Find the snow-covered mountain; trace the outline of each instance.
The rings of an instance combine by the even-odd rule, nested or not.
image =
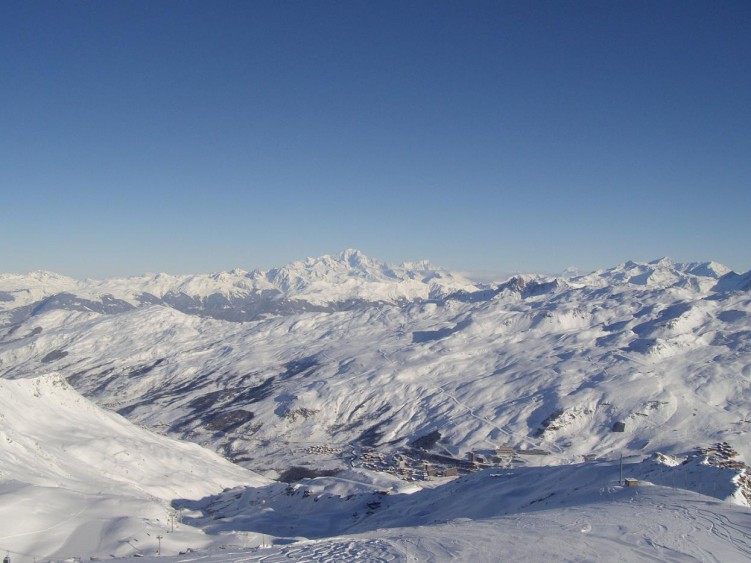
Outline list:
[[[458,290],[477,290],[477,285],[461,276],[433,266],[426,261],[395,266],[373,260],[356,250],[349,249],[337,255],[306,259],[267,272],[235,270],[212,274],[174,276],[162,273],[137,277],[79,281],[49,272],[34,272],[26,275],[0,274],[0,312],[0,326],[15,323],[41,311],[60,309],[112,313],[120,313],[140,306],[161,304],[184,312],[233,321],[246,321],[269,315],[288,314],[307,311],[329,311],[354,308],[380,302],[412,301],[418,299],[439,298]]]
[[[261,276],[291,300],[307,295],[352,296],[368,287],[368,298],[346,310],[289,311],[251,322],[231,323],[157,304],[106,312],[47,306],[52,298],[33,304],[28,317],[8,327],[0,345],[0,371],[4,377],[28,377],[54,368],[85,395],[139,423],[210,446],[249,466],[282,471],[287,464],[306,460],[305,449],[312,443],[404,445],[434,431],[441,434],[440,448],[454,455],[507,443],[517,448],[544,448],[561,461],[622,451],[681,450],[706,442],[729,440],[749,456],[744,437],[751,422],[749,337],[751,326],[751,297],[738,276],[717,264],[675,264],[666,259],[647,264],[626,263],[612,269],[567,279],[519,276],[487,289],[465,285],[460,291],[431,293],[433,280],[455,280],[454,276],[427,269],[427,264],[392,269],[351,250],[337,256],[306,260]],[[420,287],[408,300],[396,288],[410,286]],[[627,424],[624,434],[610,431],[616,421]]]
[[[686,287],[701,292],[709,290],[722,290],[721,278],[724,283],[738,275],[724,265],[714,262],[675,263],[667,257],[644,264],[630,261],[611,269],[598,271],[582,276],[574,277],[573,281],[590,287],[599,285],[603,287],[623,284],[662,288],[673,287]]]
[[[50,274],[0,277],[4,329],[0,329],[0,376],[17,381],[54,371],[87,398],[155,431],[201,444],[269,477],[341,470],[366,470],[369,447],[395,465],[396,455],[407,455],[415,464],[464,459],[468,452],[489,459],[506,451],[503,464],[516,466],[586,465],[629,456],[648,458],[657,452],[683,457],[697,447],[726,442],[740,454],[729,462],[738,479],[746,475],[743,463],[751,458],[751,272],[739,275],[716,263],[628,262],[607,270],[561,277],[522,275],[485,287],[422,263],[389,267],[352,250],[339,255],[307,260],[264,273],[232,272],[210,276],[148,276],[119,280],[79,282]],[[692,489],[723,499],[734,496],[698,487]],[[233,505],[229,497],[216,499],[223,507]]]
[[[151,553],[156,546],[155,535],[166,532],[175,510],[171,504],[174,499],[197,499],[220,492],[226,487],[266,485],[267,480],[195,445],[156,435],[129,422],[119,415],[103,410],[81,396],[58,374],[35,378],[11,380],[0,379],[0,537],[2,547],[19,555],[64,558],[84,553],[95,556],[125,556],[144,551]],[[185,526],[181,529],[182,541],[191,541],[197,546],[208,546],[213,543],[198,529]]]

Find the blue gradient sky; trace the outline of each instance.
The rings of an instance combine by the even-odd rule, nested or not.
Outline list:
[[[555,272],[572,265],[586,270],[667,255],[678,261],[717,260],[741,272],[751,268],[751,2],[586,2],[191,1],[45,2],[6,0],[0,3],[0,189],[0,272],[49,269],[80,278],[160,271],[180,273],[262,268],[354,247],[386,262],[426,258],[456,270]]]

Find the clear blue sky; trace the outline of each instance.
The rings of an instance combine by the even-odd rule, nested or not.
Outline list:
[[[82,278],[164,271],[178,273],[274,267],[296,259],[357,248],[378,259],[394,262],[425,258],[456,270],[555,272],[569,266],[591,269],[667,255],[678,261],[717,260],[740,272],[751,267],[751,2],[639,1],[472,2],[466,1],[72,1],[0,1],[0,272],[46,269]]]

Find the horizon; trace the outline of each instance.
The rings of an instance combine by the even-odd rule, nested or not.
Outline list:
[[[717,261],[740,273],[751,269],[747,223],[751,212],[751,39],[748,3],[621,2],[535,3],[477,1],[469,3],[266,2],[72,3],[11,1],[0,3],[0,44],[6,53],[0,113],[6,132],[0,140],[5,162],[0,174],[5,196],[0,214],[0,236],[5,242],[0,271],[52,271],[78,278],[106,279],[156,271],[186,273],[268,268],[352,246],[391,264],[425,258],[456,272],[560,272],[571,267],[590,272],[632,260],[646,262],[666,255],[678,261]]]
[[[260,273],[266,273],[274,269],[289,266],[295,263],[321,259],[327,257],[337,258],[347,252],[354,251],[362,254],[369,259],[375,261],[384,266],[402,266],[425,262],[437,269],[447,271],[453,274],[459,275],[476,283],[486,283],[501,282],[518,275],[536,275],[558,277],[571,273],[575,275],[585,275],[599,271],[604,271],[624,265],[631,262],[640,265],[655,264],[663,260],[668,260],[677,265],[688,264],[719,264],[728,268],[736,274],[744,274],[751,271],[737,270],[726,264],[713,260],[676,260],[671,257],[664,256],[648,260],[635,260],[629,259],[589,270],[582,269],[570,266],[558,272],[544,271],[524,271],[520,270],[500,271],[495,272],[487,269],[474,271],[458,270],[445,265],[437,263],[429,258],[421,258],[399,262],[384,260],[353,248],[348,248],[341,251],[314,256],[301,257],[286,263],[273,265],[267,268],[253,267],[249,268],[238,266],[224,270],[175,272],[161,271],[151,271],[101,277],[81,276],[72,275],[47,269],[39,269],[22,272],[0,271],[0,275],[26,276],[36,274],[51,274],[70,278],[79,281],[103,281],[111,279],[123,279],[164,275],[176,277],[183,277],[207,275],[214,275],[239,271],[245,274]]]

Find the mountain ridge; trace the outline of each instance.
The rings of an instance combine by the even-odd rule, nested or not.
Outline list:
[[[616,509],[608,503],[586,508],[605,491],[621,495],[612,485],[619,457],[646,460],[630,468],[631,476],[661,484],[655,498],[671,498],[677,474],[687,488],[734,504],[748,504],[751,414],[751,274],[735,274],[714,263],[630,262],[581,276],[518,275],[497,284],[452,286],[453,278],[423,261],[398,270],[353,252],[294,263],[279,277],[295,294],[266,289],[256,301],[213,294],[199,300],[182,293],[132,304],[115,296],[46,291],[45,279],[71,288],[70,278],[37,273],[26,287],[19,278],[0,275],[0,420],[10,421],[0,442],[3,458],[0,512],[19,552],[70,555],[75,545],[85,545],[89,553],[131,555],[144,545],[154,554],[154,536],[165,530],[166,498],[180,492],[158,481],[169,474],[152,437],[148,457],[123,417],[154,432],[203,446],[270,479],[339,474],[296,483],[243,487],[178,504],[207,535],[187,530],[164,537],[174,554],[188,546],[211,546],[241,528],[282,536],[296,532],[314,537],[355,530],[379,536],[395,517],[410,511],[399,524],[433,526],[432,518],[482,517],[490,531],[503,503],[516,497],[524,522],[538,509],[551,510],[565,497],[577,515],[588,515]],[[417,490],[410,480],[432,468],[471,471],[478,458],[496,465],[441,490],[410,499],[381,497]],[[46,511],[29,531],[13,524],[13,510],[31,504],[65,507]],[[48,388],[70,397],[50,410],[36,403],[35,384],[44,398]],[[220,285],[262,274],[234,271],[199,280]],[[60,458],[61,464],[48,463],[39,482],[23,481],[24,467]],[[625,503],[618,510],[640,537],[651,537]],[[130,516],[105,530],[98,528],[123,505]],[[681,493],[680,505],[688,509],[709,501]],[[580,475],[598,479],[580,499]],[[316,303],[292,297],[325,296],[330,289],[334,300]],[[445,500],[460,494],[466,501],[457,513]],[[501,478],[518,484],[496,498]],[[107,549],[80,540],[102,534]],[[107,467],[111,456],[125,456],[120,467]],[[35,531],[52,527],[60,533],[34,536]],[[174,455],[185,448],[159,442]],[[137,460],[149,459],[145,478]],[[146,491],[132,487],[144,478]],[[173,491],[154,500],[160,488]],[[430,283],[441,289],[431,297]],[[103,418],[83,419],[95,411]],[[45,433],[57,444],[46,446]]]
[[[562,461],[582,458],[592,449],[607,452],[659,447],[673,453],[696,445],[681,437],[696,426],[697,441],[732,441],[751,419],[746,402],[738,403],[739,412],[714,408],[724,400],[734,403],[749,390],[751,301],[743,288],[746,278],[709,263],[681,265],[665,259],[648,263],[627,262],[610,269],[568,278],[522,275],[490,287],[473,286],[435,298],[350,301],[331,306],[276,297],[267,301],[278,308],[248,317],[228,318],[237,306],[249,310],[250,304],[220,302],[210,315],[201,302],[154,303],[128,308],[115,299],[97,304],[72,295],[53,296],[11,322],[0,335],[0,375],[25,378],[42,370],[59,370],[84,394],[141,424],[204,444],[235,460],[275,470],[308,459],[303,452],[280,454],[279,440],[318,443],[406,444],[436,430],[444,437],[443,448],[452,455],[505,442],[522,449],[548,449]],[[374,268],[362,255],[351,254],[306,261],[290,270],[339,268],[347,281],[355,260],[355,277]],[[610,426],[623,418],[629,423],[629,439],[611,433]],[[391,279],[379,263],[375,275]],[[638,393],[630,388],[629,381],[639,381]]]
[[[301,310],[308,306],[319,309],[355,301],[392,301],[436,298],[461,289],[474,290],[480,286],[457,274],[433,266],[427,261],[397,265],[383,263],[369,258],[359,251],[348,249],[336,255],[326,255],[299,261],[264,272],[257,270],[249,272],[239,269],[217,273],[175,276],[163,273],[101,280],[78,280],[48,272],[35,272],[25,275],[0,274],[0,311],[31,305],[59,294],[69,294],[93,303],[101,303],[104,298],[113,299],[134,307],[146,304],[162,303],[188,312],[204,309],[210,317],[213,311],[233,308],[242,311],[244,306],[254,311],[247,315],[239,314],[240,320],[247,320],[265,312],[276,314],[286,309]]]
[[[224,318],[221,311],[251,309],[227,320],[250,320],[264,314],[282,314],[286,311],[321,310],[349,302],[407,301],[444,298],[452,294],[500,290],[510,287],[509,281],[479,284],[451,271],[434,266],[427,260],[394,265],[377,261],[354,249],[348,249],[337,254],[305,259],[266,271],[237,269],[207,274],[173,275],[162,273],[101,280],[78,280],[46,271],[37,271],[26,274],[0,274],[0,312],[36,304],[57,295],[69,295],[89,301],[84,307],[104,310],[103,301],[108,300],[124,308],[159,303],[191,313],[202,311],[209,316]],[[691,287],[699,291],[728,291],[751,288],[751,272],[739,274],[716,262],[698,262],[676,263],[666,257],[646,263],[627,261],[613,268],[588,273],[554,276],[519,274],[510,277],[517,284],[532,279],[602,287],[615,284],[629,284],[650,287]]]

